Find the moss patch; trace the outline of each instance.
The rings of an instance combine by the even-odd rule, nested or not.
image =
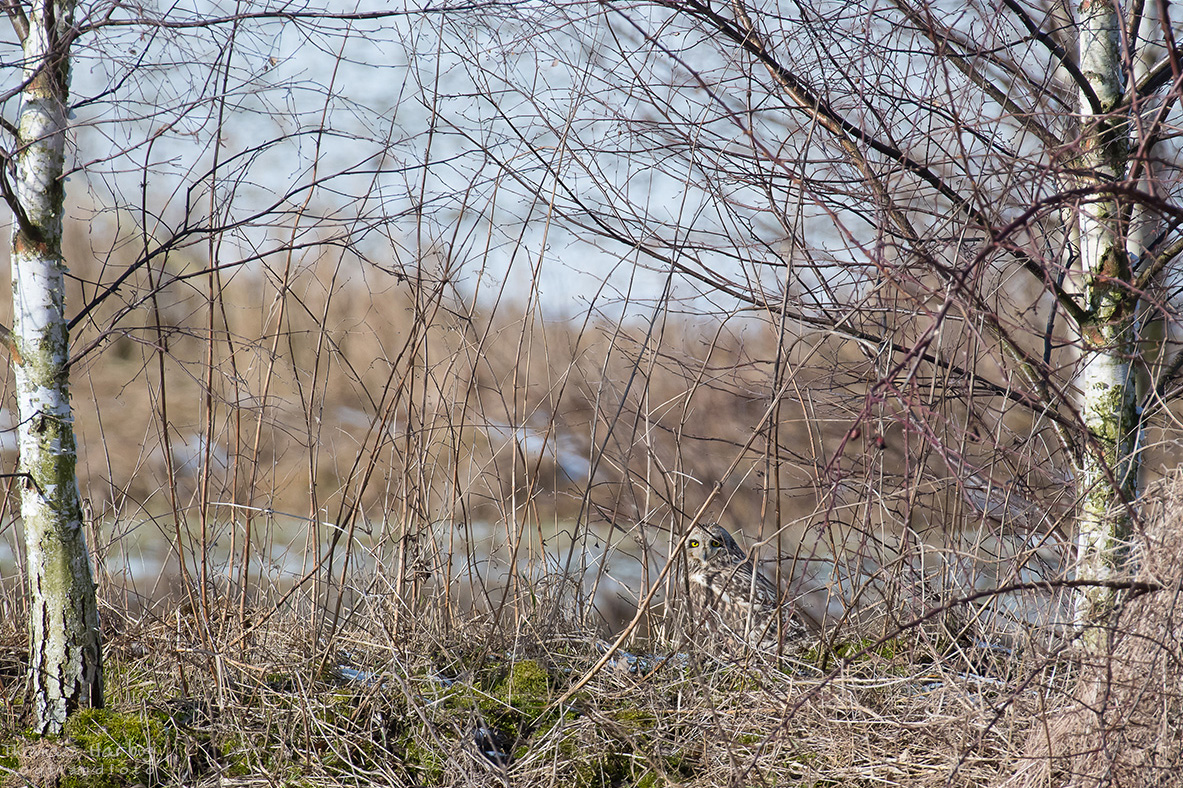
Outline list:
[[[527,723],[541,715],[549,702],[551,691],[549,675],[545,668],[535,660],[523,660],[513,664],[505,678],[494,687],[492,694],[506,706],[512,708],[520,719]]]
[[[76,713],[67,720],[64,734],[84,755],[77,768],[60,782],[61,788],[104,788],[136,784],[155,785],[164,782],[163,765],[167,753],[175,748],[176,738],[163,717],[152,713],[122,713],[101,709],[88,709]]]

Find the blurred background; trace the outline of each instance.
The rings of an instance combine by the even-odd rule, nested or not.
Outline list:
[[[90,3],[77,9],[67,230],[80,488],[91,508],[90,540],[105,606],[140,613],[190,603],[243,621],[255,608],[299,603],[326,625],[358,612],[446,628],[475,612],[511,618],[560,608],[604,634],[618,631],[656,582],[658,604],[677,607],[681,576],[661,571],[693,516],[722,523],[758,554],[818,628],[882,634],[954,594],[1064,576],[1071,554],[1074,342],[1045,287],[1005,251],[1021,244],[1061,283],[1070,266],[1064,207],[1043,208],[997,245],[940,196],[880,161],[868,163],[895,192],[919,238],[907,244],[882,220],[887,210],[836,143],[783,101],[781,84],[698,18],[658,4],[491,3],[452,8],[199,2],[184,5]],[[1010,49],[1025,74],[1046,77],[1044,92],[1024,92],[1025,116],[924,49],[925,35],[871,4],[827,3],[762,15],[767,35],[832,106],[920,157],[1003,227],[1060,186],[1049,164],[1065,154],[1030,129],[1034,120],[1059,134],[1075,124],[1053,61]],[[988,597],[974,613],[998,639],[1049,635],[1066,616],[1058,597],[1032,593]],[[0,514],[0,570],[5,615],[22,616],[23,546],[11,478]],[[1176,463],[1176,408],[1169,385],[1148,410],[1145,475],[1152,482]],[[1166,363],[1175,325],[1169,281],[1146,301],[1148,381]],[[983,45],[1009,39],[1017,23],[973,5],[961,19]],[[6,471],[15,467],[15,405],[6,371],[0,438]],[[5,32],[6,117],[14,117],[20,47]],[[642,638],[670,640],[675,616],[648,619]],[[1172,189],[1174,141],[1164,141],[1157,176]],[[1045,364],[1032,376],[1022,353]]]

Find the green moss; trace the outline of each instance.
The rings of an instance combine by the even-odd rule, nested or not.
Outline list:
[[[442,694],[442,700],[441,707],[446,710],[457,710],[466,712],[480,708],[483,703],[489,700],[482,692],[466,684],[457,682],[445,690]]]
[[[657,723],[656,714],[650,709],[645,709],[634,707],[624,707],[616,709],[611,712],[612,719],[626,729],[631,729],[642,732],[652,729]]]
[[[296,692],[298,688],[296,681],[290,674],[279,672],[267,674],[263,682],[264,686],[273,692],[286,693]]]
[[[515,709],[523,719],[533,720],[542,714],[550,700],[550,682],[549,675],[543,666],[534,660],[523,660],[513,664],[507,675],[494,689],[492,694],[506,705]]]
[[[122,788],[133,784],[121,775],[110,775],[99,772],[97,773],[75,774],[64,776],[58,784],[59,788]]]
[[[656,770],[647,770],[637,776],[634,772],[632,785],[636,788],[658,788],[662,786],[678,785],[694,777],[695,771],[690,761],[680,756],[675,755],[659,759],[663,768]]]
[[[560,718],[556,710],[542,719],[553,693],[550,676],[544,667],[536,660],[522,660],[493,675],[487,675],[482,683],[486,689],[456,683],[447,690],[445,706],[449,710],[462,711],[467,715],[477,714],[482,721],[510,741],[521,742],[537,727],[548,727]]]
[[[231,777],[239,777],[248,775],[252,773],[256,765],[268,766],[268,754],[272,748],[261,746],[261,743],[235,734],[224,736],[218,743],[218,749],[225,774]],[[256,757],[261,754],[262,758]]]
[[[407,742],[403,750],[403,766],[416,784],[439,784],[443,781],[446,758],[444,754],[433,748],[412,740]]]
[[[834,646],[834,655],[842,659],[849,659],[857,662],[878,657],[887,660],[894,659],[904,645],[896,638],[877,645],[877,639],[866,638],[839,643]]]
[[[318,722],[312,728],[312,745],[316,752],[319,766],[331,774],[352,774],[360,770],[371,769],[375,767],[381,749],[373,731],[366,727],[369,709],[361,710],[361,704],[368,701],[362,696],[346,691],[338,691],[329,693],[317,699],[322,705],[314,709],[313,716]]]
[[[64,735],[88,757],[76,772],[62,779],[61,788],[104,788],[136,784],[153,785],[162,783],[165,777],[160,774],[163,757],[175,747],[175,736],[160,715],[120,713],[104,709],[87,709],[75,713],[66,722]]]
[[[884,662],[895,662],[897,658],[902,657],[907,661],[911,648],[910,642],[903,638],[893,638],[879,644],[876,638],[862,638],[834,643],[831,648],[824,642],[802,653],[801,658],[808,663],[814,664],[823,670],[829,669],[835,659],[845,661],[850,665],[872,663],[877,671],[882,671]]]
[[[680,783],[695,777],[694,761],[680,752],[662,752],[661,738],[658,733],[659,715],[654,709],[627,704],[622,704],[612,709],[601,709],[606,720],[592,731],[581,725],[559,737],[547,736],[555,752],[542,757],[562,765],[561,782],[580,788],[652,788]]]
[[[576,736],[566,736],[558,743],[559,762],[571,771],[566,776],[573,788],[606,788],[622,784],[630,777],[632,761],[625,753],[619,751],[618,743],[611,739],[605,742],[599,742],[599,748],[590,748]]]

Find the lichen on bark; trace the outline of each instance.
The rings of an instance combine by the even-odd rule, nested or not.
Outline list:
[[[15,220],[12,243],[13,313],[12,354],[18,404],[22,519],[27,550],[30,609],[29,689],[34,727],[40,733],[58,734],[74,709],[102,706],[102,659],[95,588],[85,539],[76,476],[76,448],[69,392],[68,331],[65,316],[65,261],[60,250],[64,209],[63,173],[68,91],[68,51],[73,15],[73,2],[38,2],[29,7],[27,34],[23,36],[25,88],[22,93],[12,206]]]

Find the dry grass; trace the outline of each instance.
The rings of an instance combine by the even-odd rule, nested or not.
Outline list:
[[[55,784],[70,771],[108,780],[81,784],[297,785],[991,785],[1009,779],[1032,731],[1045,730],[1073,691],[1076,667],[1061,649],[1062,597],[1040,590],[959,601],[973,591],[1063,578],[1066,486],[1053,469],[1065,459],[1037,439],[1048,426],[994,396],[941,389],[932,375],[892,398],[875,395],[876,360],[823,331],[784,335],[767,315],[727,314],[557,320],[533,301],[479,307],[442,281],[418,280],[324,255],[227,277],[208,290],[133,277],[76,335],[81,359],[73,371],[80,438],[80,486],[95,508],[91,531],[106,627],[109,710],[79,719],[63,743],[23,738],[22,548],[12,487],[1,528],[0,764],[10,785]],[[801,660],[729,662],[699,651],[687,633],[682,572],[662,572],[674,544],[700,508],[753,545],[824,636]],[[652,590],[654,603],[623,645],[642,659],[619,657],[558,706],[597,662],[601,639],[618,631]],[[79,280],[99,280],[101,264],[75,248]],[[1121,742],[1174,757],[1175,750],[1141,734]],[[201,264],[172,257],[173,273]]]
[[[1153,788],[1183,784],[1183,576],[1180,559],[1183,543],[1183,477],[1177,476],[1152,494],[1147,530],[1136,538],[1140,563],[1136,579],[1162,588],[1127,601],[1114,616],[1105,639],[1105,647],[1099,654],[1086,654],[1079,679],[1071,697],[1043,715],[1030,736],[1020,769],[1010,784],[1017,786],[1060,785],[1070,786],[1133,785]]]
[[[108,637],[109,709],[133,718],[158,721],[156,740],[121,741],[119,746],[141,755],[134,765],[151,784],[232,785],[548,785],[605,786],[828,785],[985,785],[1003,775],[1051,677],[1046,668],[1015,669],[1007,677],[957,673],[949,653],[937,654],[927,632],[872,648],[838,668],[820,669],[816,651],[803,660],[726,662],[674,642],[675,658],[630,672],[624,658],[611,664],[563,706],[553,705],[599,656],[593,634],[541,614],[510,628],[493,626],[489,619],[470,620],[445,637],[426,630],[395,641],[389,636],[390,619],[377,615],[340,630],[330,645],[304,619],[289,610],[243,638],[238,647],[216,655],[204,647],[190,622],[125,621]],[[91,739],[81,738],[59,762],[79,774],[106,768]],[[14,720],[7,719],[5,739],[12,741]]]
[[[784,337],[770,316],[720,313],[688,317],[656,308],[648,319],[551,318],[538,302],[472,303],[442,280],[414,279],[324,250],[227,274],[208,286],[204,276],[159,285],[160,276],[193,274],[203,263],[175,252],[158,272],[135,274],[76,330],[74,370],[80,486],[96,514],[91,540],[105,592],[117,607],[134,609],[163,599],[206,606],[209,592],[238,598],[240,609],[299,584],[334,612],[380,586],[414,613],[429,603],[450,610],[499,609],[538,593],[533,585],[561,566],[592,602],[579,613],[617,627],[649,589],[673,542],[699,507],[759,547],[817,623],[882,632],[961,588],[1054,572],[1033,566],[1041,549],[1059,550],[1066,485],[1046,472],[1050,457],[1015,447],[1009,436],[1035,427],[988,398],[973,401],[932,391],[912,403],[872,398],[873,361],[824,331]],[[131,262],[118,239],[105,252],[101,232],[73,240],[69,255],[79,282],[107,281]],[[0,569],[12,580],[1,604],[19,618],[22,547],[11,488],[0,530]],[[978,470],[974,487],[914,432],[919,412]],[[966,422],[1000,438],[972,445],[953,427]],[[97,291],[89,284],[71,293],[72,303],[82,303]],[[1019,516],[998,517],[998,499]],[[679,595],[667,581],[660,599]]]

